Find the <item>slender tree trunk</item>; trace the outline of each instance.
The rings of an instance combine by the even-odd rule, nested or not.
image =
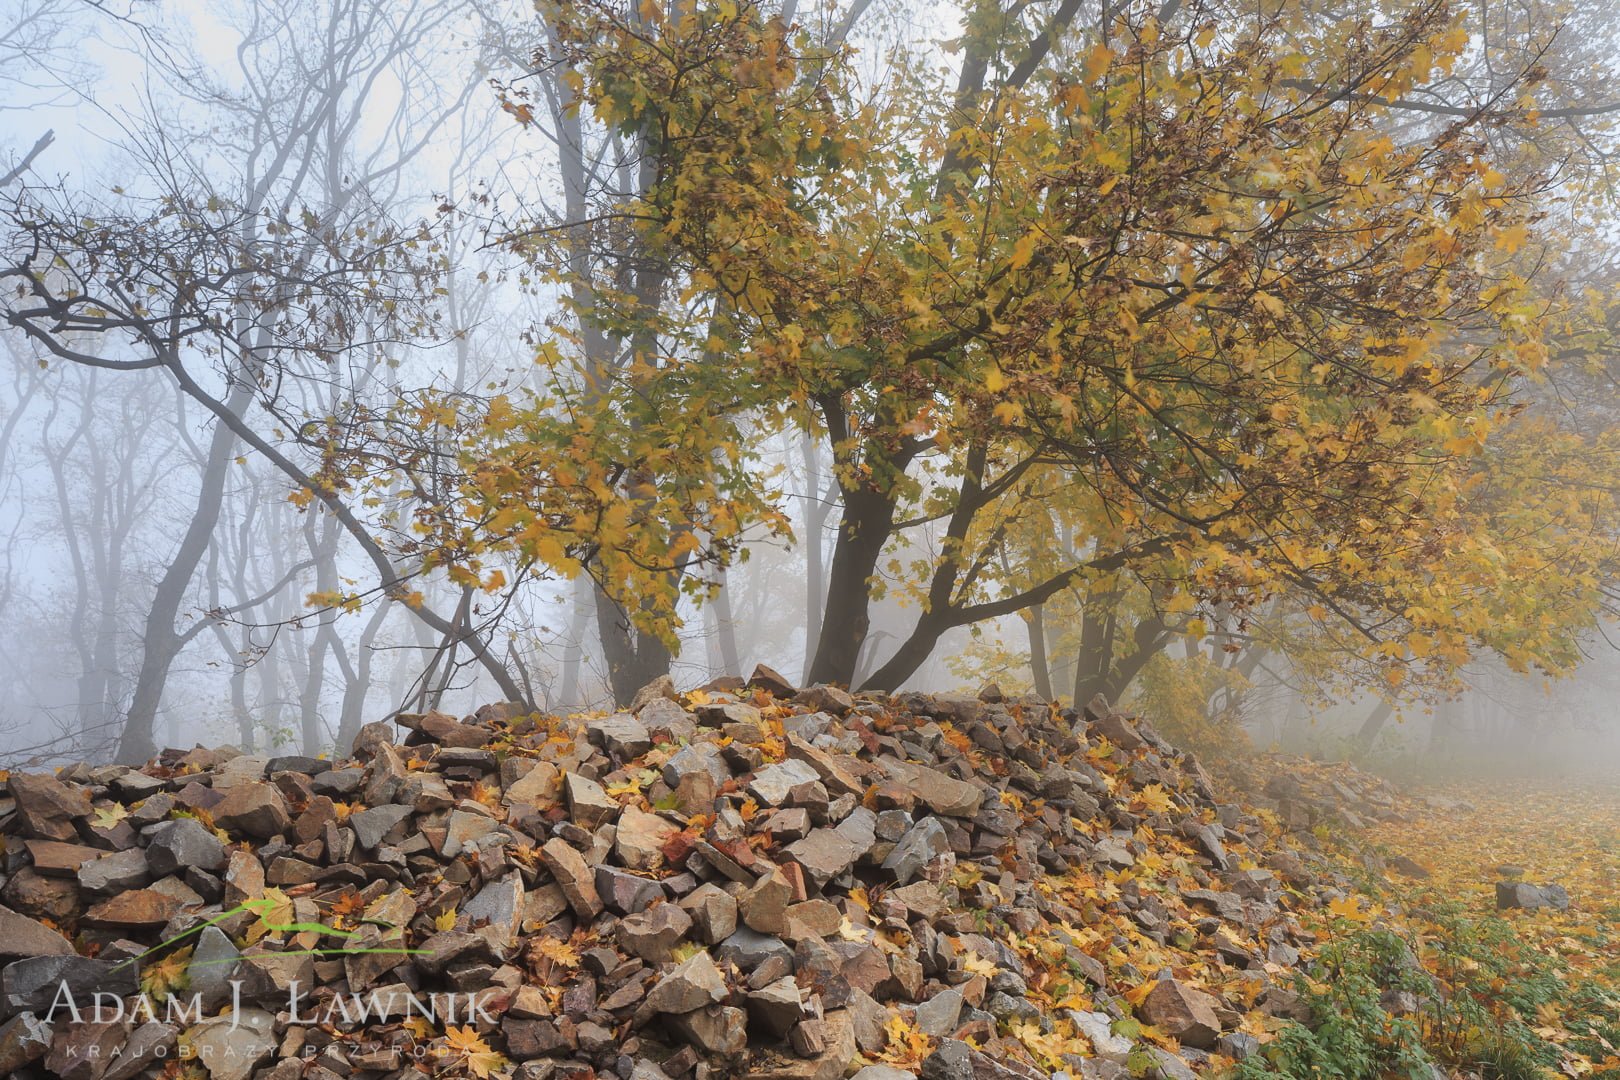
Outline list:
[[[336,654],[339,661],[344,667],[345,680],[335,752],[342,754],[348,751],[366,720],[366,702],[372,683],[372,667],[375,641],[390,612],[393,602],[386,598],[375,606],[358,640],[353,668],[349,669],[344,652]]]
[[[728,578],[725,570],[722,566],[717,572],[719,588],[712,602],[714,610],[716,639],[718,647],[722,675],[740,677],[742,673],[736,638],[735,627]]]
[[[156,587],[143,627],[141,664],[117,756],[120,762],[133,765],[147,761],[156,751],[154,736],[156,716],[172,665],[182,644],[175,625],[196,571],[203,559],[222,510],[224,487],[236,443],[235,433],[225,423],[216,423],[210,440],[208,454],[192,515],[180,544]],[[252,399],[253,385],[244,379],[234,384],[223,405],[238,418]]]
[[[823,530],[832,505],[822,494],[819,441],[814,435],[806,434],[800,439],[805,468],[805,487],[806,491],[804,548],[806,553],[805,643],[801,677],[808,684],[816,648],[821,632],[826,591],[823,563]]]
[[[571,594],[571,611],[567,641],[564,647],[561,682],[556,700],[552,703],[552,708],[560,712],[579,708],[582,704],[580,689],[580,676],[593,599],[591,583],[588,577],[582,574],[573,579]]]
[[[1372,750],[1387,721],[1394,711],[1394,703],[1387,701],[1380,701],[1370,712],[1361,725],[1354,739],[1355,752],[1357,756],[1365,755]]]
[[[1036,604],[1027,612],[1026,625],[1029,641],[1030,661],[1035,692],[1046,701],[1054,701],[1053,684],[1048,666],[1044,620],[1044,605]]]

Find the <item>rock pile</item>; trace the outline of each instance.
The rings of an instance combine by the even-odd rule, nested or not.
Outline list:
[[[1301,1012],[1288,977],[1313,939],[1298,919],[1322,895],[1313,875],[1261,817],[1218,801],[1206,773],[1147,726],[1095,702],[1083,715],[999,694],[873,697],[821,686],[798,690],[764,668],[750,682],[677,695],[667,680],[646,688],[627,711],[594,718],[533,717],[499,704],[462,719],[435,713],[367,726],[344,761],[246,755],[229,750],[167,751],[146,768],[72,766],[55,776],[11,774],[0,808],[6,855],[0,905],[0,1075],[106,1080],[173,1075],[174,1063],[217,1080],[514,1076],[527,1080],[836,1080],[1005,1080],[1190,1075],[1190,1068],[1246,1056],[1258,1035]],[[101,1022],[62,1014],[64,985],[82,1008],[97,991],[128,1006]]]

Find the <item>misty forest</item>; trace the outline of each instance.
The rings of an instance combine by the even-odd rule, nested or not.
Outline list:
[[[1620,77],[1620,3],[1485,0],[0,0],[0,768],[0,1074],[85,1080],[501,1077],[507,1080],[1121,1080],[1125,1077],[1620,1077]],[[454,1023],[387,1012],[303,1026],[287,991],[329,1002],[363,990],[464,991],[489,1008]],[[63,1021],[55,994],[69,985],[201,1007],[189,1020]],[[214,963],[243,980],[228,1006]]]

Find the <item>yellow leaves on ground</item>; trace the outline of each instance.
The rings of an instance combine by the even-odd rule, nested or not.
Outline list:
[[[1327,907],[1329,918],[1336,920],[1344,920],[1358,924],[1370,924],[1377,917],[1377,912],[1360,895],[1350,895],[1330,901]]]
[[[506,1068],[509,1063],[505,1056],[491,1049],[487,1042],[470,1025],[463,1027],[449,1027],[446,1031],[446,1046],[452,1051],[461,1055],[461,1061],[472,1074],[482,1080],[487,1080],[495,1072]]]
[[[172,951],[160,958],[146,962],[140,969],[140,989],[155,1002],[161,1002],[189,985],[188,965],[193,953],[193,947],[186,947]]]

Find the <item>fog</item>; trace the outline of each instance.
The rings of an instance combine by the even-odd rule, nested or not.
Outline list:
[[[462,479],[432,465],[457,456],[454,426],[397,438],[420,468],[379,480],[349,436],[407,402],[585,393],[591,347],[553,250],[523,239],[581,225],[603,201],[635,191],[636,152],[571,109],[565,73],[534,55],[557,45],[530,4],[425,0],[12,0],[0,5],[0,184],[8,266],[28,265],[68,296],[103,288],[91,304],[58,311],[11,276],[0,375],[0,765],[29,766],[227,743],[258,752],[343,752],[359,724],[408,710],[466,711],[515,696],[544,711],[611,708],[626,686],[667,672],[682,689],[768,665],[793,681],[810,680],[819,641],[854,634],[856,686],[901,654],[928,603],[927,576],[951,547],[949,515],[931,507],[883,549],[863,632],[825,622],[843,501],[827,434],[757,418],[749,474],[783,517],[774,527],[751,521],[720,560],[694,559],[678,589],[676,648],[669,651],[594,582],[493,553],[472,582],[431,563],[418,512],[452,501]],[[1581,660],[1559,677],[1481,649],[1458,667],[1396,687],[1347,663],[1329,672],[1319,644],[1292,649],[1270,593],[1236,610],[1200,598],[1201,635],[1175,622],[1150,635],[1141,609],[1106,615],[1110,663],[1095,665],[1099,605],[1139,603],[1081,579],[1018,610],[944,628],[897,688],[1121,697],[1189,742],[1365,756],[1388,768],[1602,773],[1620,764],[1620,662],[1599,620],[1579,633]],[[875,87],[903,48],[954,72],[954,15],[926,4],[785,5],[824,40],[848,43]],[[1595,194],[1557,203],[1568,224],[1567,278],[1601,282],[1609,230]],[[919,507],[958,481],[951,461],[922,459],[910,467]],[[1563,34],[1547,63],[1589,73],[1604,42]],[[1078,559],[1090,549],[1065,526],[1029,549]],[[536,360],[557,342],[587,357],[566,379]],[[1420,141],[1430,118],[1400,114],[1391,125]],[[1592,397],[1568,407],[1590,425],[1609,405]],[[1562,390],[1536,386],[1526,399],[1557,401]],[[1390,718],[1357,741],[1387,699]],[[1587,394],[1613,390],[1604,376],[1582,384]]]

